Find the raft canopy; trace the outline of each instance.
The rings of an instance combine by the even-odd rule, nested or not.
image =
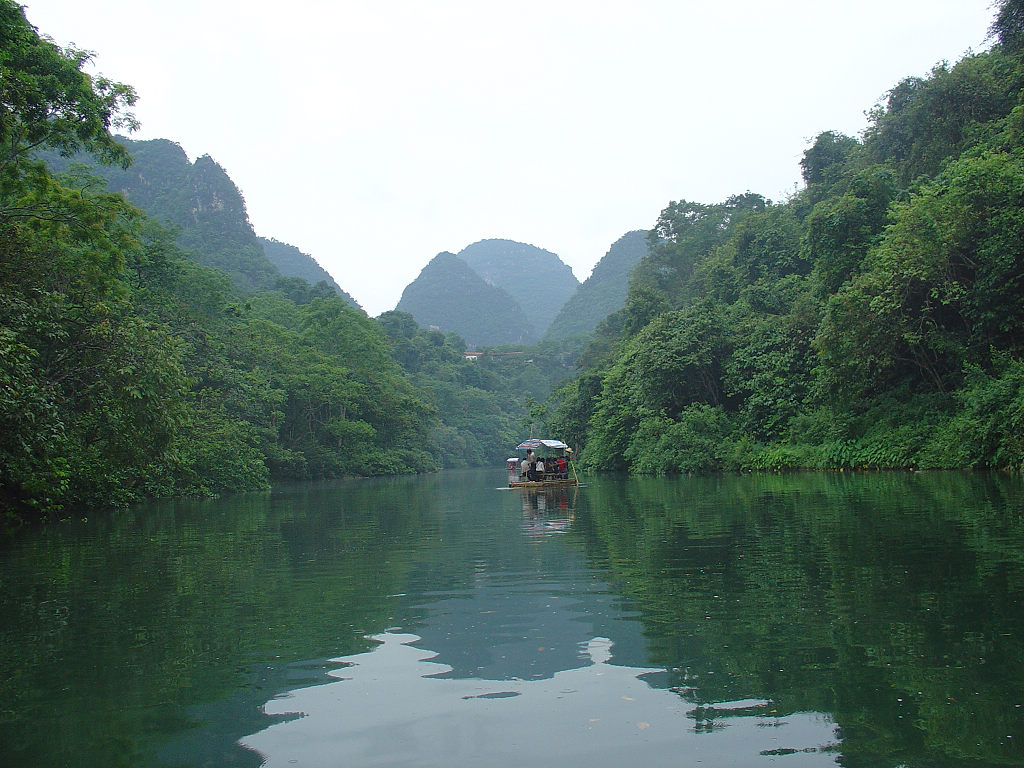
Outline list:
[[[553,439],[541,439],[531,438],[519,444],[516,448],[517,450],[534,449],[544,447],[555,449],[564,449],[568,448],[567,444],[561,441]]]

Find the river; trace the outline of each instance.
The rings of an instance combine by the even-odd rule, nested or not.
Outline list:
[[[452,471],[433,476],[291,485],[266,493],[149,504],[23,532],[0,548],[0,765],[31,767],[204,766],[703,766],[989,767],[1024,764],[1024,484],[1020,477],[961,473],[734,475],[705,478],[588,477],[584,487],[543,493],[504,489],[500,471]]]

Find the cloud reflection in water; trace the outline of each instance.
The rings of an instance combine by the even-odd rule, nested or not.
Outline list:
[[[266,703],[267,715],[302,714],[300,718],[278,723],[243,739],[241,743],[264,757],[267,768],[301,766],[493,766],[544,765],[600,767],[628,764],[734,766],[767,765],[783,754],[786,768],[835,766],[835,726],[826,716],[816,713],[797,713],[779,718],[770,714],[770,702],[751,701],[715,704],[698,708],[677,691],[650,687],[642,678],[658,670],[611,665],[611,641],[597,637],[579,645],[586,664],[539,680],[440,679],[452,668],[432,661],[435,653],[415,647],[417,635],[386,633],[375,637],[381,644],[372,651],[335,660],[346,665],[332,672],[337,682],[301,689]],[[710,729],[704,714],[713,709],[719,715]]]

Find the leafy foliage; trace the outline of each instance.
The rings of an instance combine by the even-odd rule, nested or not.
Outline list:
[[[244,201],[221,168],[208,158],[197,160],[192,199],[177,199],[175,179],[158,184],[152,199],[194,221],[178,236],[106,188],[119,171],[102,178],[83,165],[60,162],[61,175],[36,158],[46,147],[69,157],[86,150],[102,161],[129,164],[130,156],[108,131],[130,123],[131,88],[82,74],[87,54],[62,50],[37,35],[18,7],[0,0],[1,138],[6,153],[0,160],[0,415],[5,438],[0,448],[0,513],[8,521],[66,514],[79,506],[118,504],[145,496],[262,488],[275,479],[429,471],[437,466],[427,447],[436,411],[405,378],[380,327],[341,298],[301,283],[281,282],[244,216]],[[167,142],[146,148],[170,152],[172,169],[182,159]],[[229,275],[197,262],[224,266]]]
[[[331,276],[310,256],[304,253],[294,246],[276,240],[272,238],[258,238],[266,256],[278,269],[282,275],[298,279],[316,287],[321,283],[326,283],[331,293],[340,296],[353,306],[358,308],[358,303],[347,292],[340,288]]]
[[[545,338],[556,340],[593,332],[602,319],[622,308],[625,301],[631,272],[647,252],[647,232],[635,231],[625,234],[611,246],[605,256],[595,266],[591,274],[564,304],[546,331]]]
[[[500,347],[474,351],[474,359],[466,359],[466,343],[458,334],[422,329],[410,314],[397,311],[384,312],[377,320],[387,335],[394,358],[403,368],[409,381],[436,406],[439,421],[431,436],[431,449],[443,467],[461,467],[501,463],[512,448],[531,432],[531,425],[536,423],[530,413],[530,404],[546,399],[555,385],[570,374],[575,349],[571,344],[547,342],[534,347]]]
[[[0,2],[0,193],[5,197],[0,213],[6,218],[38,215],[38,209],[17,205],[18,195],[26,187],[45,187],[46,176],[32,156],[36,149],[49,148],[67,157],[79,151],[88,151],[107,163],[127,164],[127,154],[108,132],[113,128],[133,129],[136,124],[130,109],[138,98],[131,87],[102,77],[93,78],[81,71],[91,58],[91,53],[73,48],[62,49],[39,35],[26,19],[22,7],[8,0]]]
[[[579,437],[585,465],[650,473],[736,469],[903,467],[1020,467],[1019,383],[1024,315],[1024,110],[1020,103],[1024,67],[1015,44],[1017,4],[1003,1],[995,28],[1001,40],[992,50],[899,83],[871,114],[871,126],[860,140],[828,131],[814,139],[800,166],[807,186],[788,200],[775,204],[749,192],[716,205],[674,201],[663,211],[650,235],[651,250],[634,271],[624,307],[603,321],[582,357],[580,379],[560,386],[550,404],[550,424]]]

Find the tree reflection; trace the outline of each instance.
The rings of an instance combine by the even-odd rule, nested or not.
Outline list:
[[[651,642],[651,662],[670,670],[676,685],[688,685],[696,702],[716,702],[742,694],[770,699],[780,713],[814,710],[832,712],[843,733],[842,766],[914,765],[1017,764],[1024,758],[1021,690],[1024,683],[1024,615],[1015,598],[1024,586],[1021,479],[1006,476],[877,474],[853,476],[810,474],[712,478],[675,482],[639,479],[592,482],[578,508],[576,530],[585,535],[591,557],[612,569],[618,586],[635,602]]]

